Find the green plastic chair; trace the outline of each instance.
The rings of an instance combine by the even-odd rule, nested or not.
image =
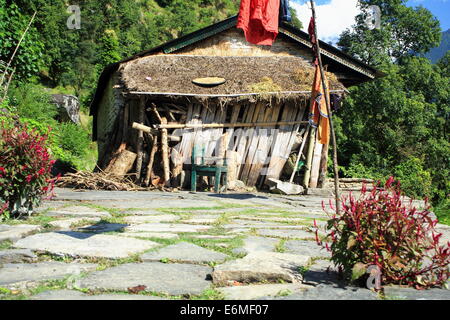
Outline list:
[[[204,155],[205,151],[205,146],[201,147],[194,145],[192,153],[191,164],[192,162],[191,177],[191,191],[196,192],[197,186],[197,178],[200,176],[210,176],[215,178],[214,183],[214,193],[220,193],[220,185],[225,186],[227,177],[227,165],[226,158],[222,159],[220,158],[211,158],[217,160],[223,160],[223,165],[205,164],[205,159]],[[197,164],[197,159],[200,158],[200,164]]]

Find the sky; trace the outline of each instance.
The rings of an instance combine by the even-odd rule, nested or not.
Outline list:
[[[358,13],[357,0],[315,0],[316,5],[317,21],[319,38],[327,42],[335,43],[342,31],[350,27],[354,24],[354,18]],[[407,5],[413,7],[421,5],[431,11],[433,15],[437,17],[440,22],[443,31],[450,29],[450,0],[408,0]],[[290,0],[291,6],[295,8],[299,17],[303,24],[305,32],[309,23],[311,12],[308,0]]]

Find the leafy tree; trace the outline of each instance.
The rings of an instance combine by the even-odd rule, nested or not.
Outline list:
[[[441,33],[439,21],[426,9],[420,6],[413,8],[405,6],[406,0],[359,0],[359,6],[362,12],[356,18],[356,24],[353,31],[348,29],[342,33],[338,45],[342,50],[351,54],[359,58],[369,64],[378,65],[384,62],[395,60],[403,56],[427,52],[432,48],[438,46],[441,40]],[[381,28],[370,30],[365,20],[369,17],[369,6],[376,5],[381,9]]]
[[[5,0],[0,0],[0,58],[3,62],[8,63],[12,57],[13,53],[30,21],[31,17],[23,13],[15,3],[10,3]],[[42,64],[42,58],[43,44],[40,40],[38,32],[34,26],[31,26],[24,38],[12,63],[10,68],[15,68],[15,79],[27,79],[37,73]]]
[[[402,0],[360,0],[363,9],[372,4],[379,5],[383,15],[381,29],[369,30],[365,23],[365,11],[357,17],[355,31],[347,30],[342,34],[339,44],[343,50],[376,66],[385,73],[384,77],[350,89],[351,93],[337,117],[338,141],[340,152],[340,161],[344,168],[344,173],[353,176],[362,175],[380,178],[395,174],[403,182],[405,191],[416,197],[430,196],[436,204],[450,194],[449,169],[450,143],[447,136],[448,118],[450,111],[450,95],[448,65],[448,56],[444,57],[440,64],[432,65],[427,59],[415,56],[417,52],[425,52],[439,42],[440,32],[438,23],[425,8],[407,8]]]

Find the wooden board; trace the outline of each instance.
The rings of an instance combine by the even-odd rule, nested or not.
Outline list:
[[[319,175],[320,163],[321,161],[323,144],[318,143],[318,135],[316,135],[316,142],[315,144],[313,158],[311,170],[311,174],[309,186],[311,188],[317,188],[318,181]]]

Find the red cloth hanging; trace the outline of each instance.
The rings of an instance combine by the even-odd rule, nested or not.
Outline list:
[[[243,29],[247,42],[258,45],[272,45],[278,34],[279,14],[280,0],[241,0],[240,9],[238,19],[237,28]]]

